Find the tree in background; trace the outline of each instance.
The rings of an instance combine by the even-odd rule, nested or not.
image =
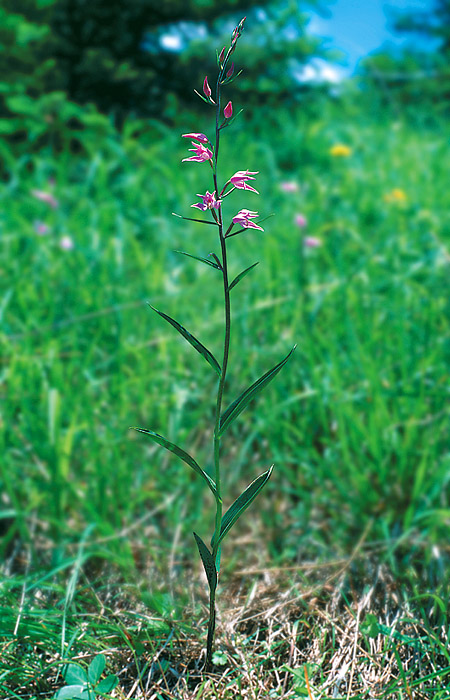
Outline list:
[[[216,42],[246,12],[249,16],[248,26],[254,28],[246,33],[242,46],[246,72],[238,88],[247,92],[247,105],[256,91],[268,100],[290,100],[299,86],[294,77],[312,56],[324,55],[322,41],[307,34],[307,17],[300,9],[316,8],[324,10],[324,0],[287,0],[282,3],[265,0],[98,0],[3,0],[0,16],[0,41],[3,47],[0,62],[4,82],[0,83],[0,134],[8,134],[20,140],[22,133],[33,134],[32,141],[38,143],[52,129],[57,135],[62,127],[86,118],[86,109],[80,112],[79,105],[91,105],[90,120],[100,111],[112,117],[119,127],[128,116],[152,116],[169,119],[180,100],[186,105],[197,100],[191,88],[192,76],[196,75],[200,87],[204,77],[200,72],[198,57],[207,53],[209,43]],[[268,66],[266,58],[269,54],[271,58]]]
[[[414,105],[415,109],[419,103],[435,103],[445,108],[450,97],[450,0],[434,0],[432,6],[426,9],[401,10],[392,8],[390,14],[392,28],[400,35],[408,37],[409,41],[401,47],[395,46],[380,51],[364,59],[362,63],[363,81],[369,89],[377,88],[385,102],[391,101]]]
[[[299,6],[319,6],[318,0],[300,3],[290,0],[285,3],[272,3],[268,0],[167,0],[137,0],[112,3],[108,0],[57,0],[53,21],[53,50],[63,85],[71,99],[79,103],[94,102],[101,111],[114,113],[119,122],[128,114],[163,116],[169,95],[175,95],[186,103],[196,99],[191,88],[192,75],[197,75],[199,87],[204,77],[200,72],[199,56],[204,56],[211,44],[224,35],[224,27],[231,29],[245,12],[249,15],[248,26],[254,27],[247,32],[242,48],[247,53],[241,59],[249,67],[240,89],[256,91],[278,97],[291,95],[295,82],[293,76],[296,66],[304,64],[312,56],[324,53],[320,41],[307,36],[307,17],[299,11]],[[212,64],[206,67],[210,72],[216,68]],[[266,58],[269,54],[271,58],[268,68]]]

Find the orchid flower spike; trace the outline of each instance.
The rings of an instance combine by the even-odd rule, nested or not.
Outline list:
[[[192,140],[193,149],[189,149],[190,152],[194,152],[196,155],[182,159],[182,162],[187,161],[204,162],[208,160],[212,162],[213,152],[209,149],[204,146],[200,143],[196,143]]]
[[[232,219],[233,223],[239,224],[244,228],[252,228],[257,229],[263,231],[264,229],[252,221],[250,220],[258,216],[258,212],[242,209]]]

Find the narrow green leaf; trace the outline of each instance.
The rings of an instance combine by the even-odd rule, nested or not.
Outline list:
[[[198,549],[205,571],[210,589],[213,594],[217,586],[217,573],[215,564],[214,559],[211,553],[206,545],[200,537],[194,532],[193,534],[197,544]]]
[[[228,287],[228,291],[229,291],[239,283],[241,279],[251,271],[255,266],[259,264],[258,261],[247,268],[237,275]]]
[[[217,495],[216,486],[213,480],[198,464],[193,457],[192,457],[181,448],[176,445],[154,431],[137,427],[132,427],[132,429],[149,436],[152,440],[176,455],[195,471],[202,476],[215,496]]]
[[[172,211],[172,215],[178,218],[199,223],[202,223],[210,225],[218,226],[217,222],[212,221],[197,219],[183,216],[178,214]]]
[[[235,400],[224,412],[220,419],[220,424],[219,437],[223,434],[233,420],[242,412],[249,402],[253,400],[256,396],[276,375],[282,368],[290,358],[296,347],[296,344],[286,357],[279,363],[261,377]]]
[[[178,253],[183,255],[194,259],[204,263],[217,269],[220,269],[218,264],[215,262],[206,258],[193,255],[183,251],[179,250],[175,250],[174,252]]]
[[[92,685],[96,685],[98,682],[104,670],[106,663],[105,658],[103,654],[99,654],[94,657],[89,666],[88,671],[88,679]]]
[[[254,480],[242,493],[234,502],[226,512],[222,519],[219,539],[219,543],[221,542],[240,516],[250,505],[268,481],[273,471],[273,465],[268,470]],[[215,547],[214,536],[210,546]]]
[[[218,362],[209,350],[196,338],[192,335],[182,326],[178,322],[149,304],[150,307],[163,318],[167,321],[191,344],[206,360],[219,376],[221,375],[221,368]]]

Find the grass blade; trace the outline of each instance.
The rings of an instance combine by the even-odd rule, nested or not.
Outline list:
[[[223,413],[220,420],[220,424],[219,437],[223,434],[230,424],[244,409],[248,404],[276,375],[282,368],[290,358],[296,347],[295,345],[286,357],[279,363],[261,377],[235,400]]]
[[[189,253],[179,250],[175,250],[174,252],[178,253],[196,260],[204,263],[217,269],[220,269],[218,264],[217,263],[207,259],[207,258],[202,257],[193,255]]]
[[[210,589],[213,594],[217,586],[217,572],[213,556],[201,538],[194,532],[193,534],[197,544],[198,549],[205,571]]]
[[[228,291],[229,291],[239,283],[243,277],[251,271],[255,266],[259,264],[258,262],[257,262],[247,268],[237,275],[228,287]]]
[[[149,436],[153,441],[164,447],[176,455],[195,471],[201,475],[208,485],[215,497],[217,495],[216,486],[213,480],[198,464],[192,456],[191,456],[181,448],[176,445],[154,431],[137,427],[132,427],[132,429]]]
[[[219,538],[219,543],[221,542],[240,516],[250,505],[268,481],[273,471],[273,465],[268,470],[254,480],[242,493],[234,502],[226,512],[222,518],[221,527]],[[212,546],[214,546],[216,542],[212,541]]]
[[[221,368],[218,362],[209,350],[196,338],[191,334],[180,324],[169,316],[149,304],[150,307],[163,318],[167,321],[191,344],[206,360],[219,376],[221,375]]]

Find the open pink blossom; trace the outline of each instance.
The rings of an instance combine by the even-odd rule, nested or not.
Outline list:
[[[310,248],[317,248],[321,246],[322,246],[322,240],[319,238],[311,236],[303,238],[303,242],[304,246]]]
[[[258,174],[259,171],[252,172],[252,171],[247,170],[245,171],[238,171],[231,177],[229,182],[234,185],[237,189],[249,190],[259,194],[259,192],[255,189],[246,183],[249,180],[254,180],[255,178],[251,176]]]
[[[302,214],[300,213],[295,216],[295,221],[296,225],[300,228],[303,228],[307,226],[307,220],[305,216]]]
[[[197,196],[201,198],[203,202],[196,203],[191,205],[191,207],[197,208],[202,211],[206,211],[208,209],[219,209],[221,203],[221,199],[217,200],[216,201],[214,193],[209,193],[209,191],[206,191],[205,195],[197,194]]]
[[[196,140],[204,144],[209,143],[209,140],[205,134],[201,133],[197,133],[194,132],[192,133],[183,134],[182,137],[185,138],[189,138],[195,140]]]
[[[41,235],[39,236],[45,235],[50,231],[50,227],[42,221],[36,220],[33,223],[33,227],[36,233],[36,234]]]
[[[233,113],[232,103],[230,100],[225,107],[224,110],[224,116],[226,119],[230,119],[231,118]]]
[[[74,248],[74,244],[73,239],[69,236],[68,235],[64,235],[60,240],[59,244],[62,250],[71,250]]]
[[[41,201],[44,202],[54,209],[58,208],[59,204],[58,200],[50,193],[45,191],[37,190],[33,189],[31,192],[32,196]]]
[[[239,224],[244,228],[252,228],[257,229],[263,231],[264,229],[252,221],[250,220],[258,216],[258,212],[242,209],[232,219],[233,223]]]
[[[194,152],[196,155],[182,159],[182,162],[187,161],[204,162],[209,160],[212,161],[213,154],[212,151],[201,144],[197,144],[192,140],[193,149],[189,149],[190,152]]]

